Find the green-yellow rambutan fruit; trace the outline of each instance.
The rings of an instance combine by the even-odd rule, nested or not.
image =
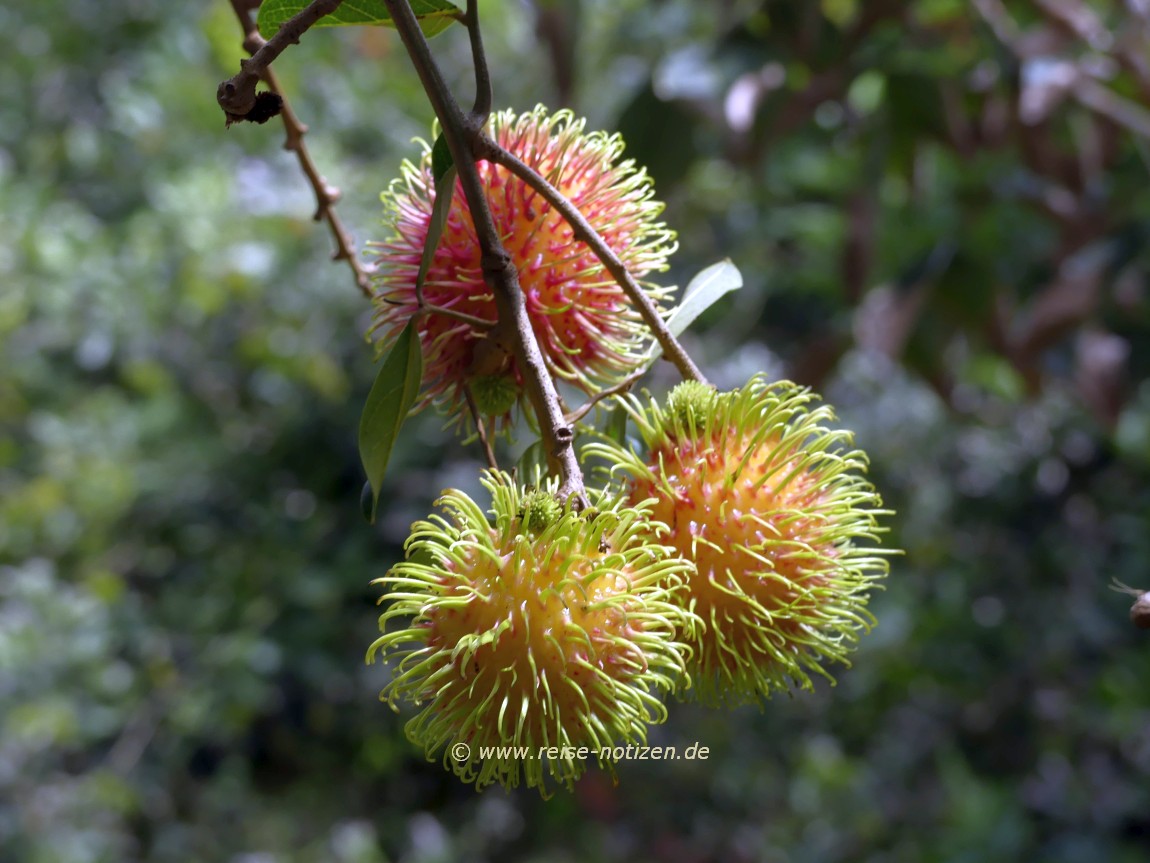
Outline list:
[[[869,593],[890,568],[877,544],[882,501],[865,479],[866,456],[851,446],[851,433],[829,426],[835,416],[808,390],[788,382],[768,384],[758,376],[740,390],[723,394],[698,383],[686,383],[672,391],[665,407],[652,399],[647,407],[633,397],[623,400],[647,448],[642,454],[606,440],[588,445],[584,454],[605,458],[625,480],[625,494],[632,504],[653,499],[652,518],[671,527],[664,540],[696,565],[685,593],[676,593],[706,624],[688,641],[695,650],[690,669],[694,698],[709,704],[760,702],[774,691],[812,687],[810,672],[832,679],[822,663],[846,661],[860,634],[875,623],[866,609]]]
[[[554,481],[528,493],[505,473],[488,471],[482,481],[493,497],[492,520],[463,491],[447,490],[437,502],[446,514],[415,523],[406,547],[406,558],[381,579],[389,605],[379,620],[383,634],[368,650],[369,662],[379,651],[392,665],[393,676],[380,696],[390,703],[409,702],[419,709],[406,726],[407,735],[433,759],[439,754],[458,776],[480,788],[495,782],[511,788],[523,781],[547,794],[549,783],[569,787],[585,771],[585,761],[571,752],[581,746],[608,767],[612,758],[597,758],[604,747],[645,742],[648,724],[666,719],[662,696],[690,683],[684,670],[691,651],[680,640],[692,636],[697,621],[675,597],[692,567],[656,539],[666,528],[649,520],[649,505],[634,506],[592,493],[593,516],[557,504]],[[492,753],[487,747],[527,747],[519,752]],[[556,746],[566,751],[548,756],[540,750]]]

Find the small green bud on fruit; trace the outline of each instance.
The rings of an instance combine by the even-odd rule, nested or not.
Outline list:
[[[496,375],[481,375],[471,379],[470,386],[477,408],[483,416],[502,416],[509,412],[516,403],[520,388],[511,375]]]
[[[540,534],[557,521],[563,515],[563,506],[552,494],[541,490],[533,490],[525,493],[521,502],[521,526],[523,531],[535,535]]]
[[[708,415],[712,412],[718,392],[713,386],[697,381],[687,380],[678,385],[668,394],[668,413],[682,430],[703,429]]]

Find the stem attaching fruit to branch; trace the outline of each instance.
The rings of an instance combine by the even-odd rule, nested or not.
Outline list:
[[[566,198],[562,193],[531,167],[484,134],[480,140],[479,157],[501,165],[533,188],[559,212],[572,228],[575,238],[587,245],[599,259],[637,309],[663,350],[664,356],[674,364],[684,379],[706,383],[706,378],[670,330],[652,302],[621,260],[578,210]]]
[[[483,277],[495,296],[500,322],[489,335],[491,351],[512,353],[524,375],[528,395],[536,414],[547,452],[549,465],[561,477],[560,496],[582,505],[586,501],[583,477],[573,446],[574,433],[565,420],[557,391],[546,366],[528,316],[516,269],[502,243],[492,217],[475,163],[482,125],[487,118],[466,115],[448,89],[407,0],[384,0],[396,28],[410,56],[442,128],[444,137],[458,172],[482,251]],[[483,59],[476,4],[470,3],[467,16],[477,70],[487,64]],[[479,97],[476,104],[482,107],[483,98]]]

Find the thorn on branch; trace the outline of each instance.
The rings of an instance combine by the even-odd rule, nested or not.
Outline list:
[[[332,260],[346,260],[362,293],[369,299],[375,295],[369,278],[370,269],[360,263],[353,252],[353,241],[332,206],[340,197],[340,190],[327,184],[320,175],[303,139],[307,126],[301,123],[280,91],[276,77],[269,65],[289,42],[298,42],[298,36],[322,17],[336,9],[343,0],[316,0],[302,12],[283,25],[271,40],[262,40],[251,14],[259,2],[249,0],[230,0],[244,34],[243,46],[254,56],[241,62],[241,71],[234,77],[221,83],[217,89],[217,100],[227,115],[227,125],[242,121],[262,123],[277,115],[282,117],[285,130],[284,149],[294,152],[315,196],[317,207],[314,220],[327,222],[336,245]],[[257,94],[254,87],[262,77],[270,90]]]

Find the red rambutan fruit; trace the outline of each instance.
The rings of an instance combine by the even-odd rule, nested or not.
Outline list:
[[[550,372],[589,392],[611,385],[635,369],[642,359],[645,329],[637,312],[591,249],[574,239],[571,227],[535,190],[500,166],[481,160],[477,165],[494,221],[516,268],[534,331]],[[541,107],[519,116],[508,110],[491,116],[490,137],[539,172],[579,210],[637,279],[666,268],[667,257],[675,248],[674,233],[657,219],[664,206],[655,200],[649,177],[630,160],[620,161],[624,145],[621,136],[585,131],[585,121],[564,110],[552,115]],[[392,237],[370,246],[379,261],[374,332],[388,344],[418,310],[415,286],[435,200],[430,146],[425,143],[420,164],[404,163],[401,176],[382,197]],[[422,289],[425,303],[493,323],[497,320],[496,302],[482,276],[480,247],[461,185],[457,180],[446,224]],[[417,324],[425,358],[423,407],[433,402],[453,413],[461,410],[464,388],[476,375],[504,377],[522,397],[522,376],[510,357],[502,369],[476,368],[476,352],[489,330],[470,321],[433,312],[421,316]],[[660,301],[667,291],[644,281],[653,300]]]

